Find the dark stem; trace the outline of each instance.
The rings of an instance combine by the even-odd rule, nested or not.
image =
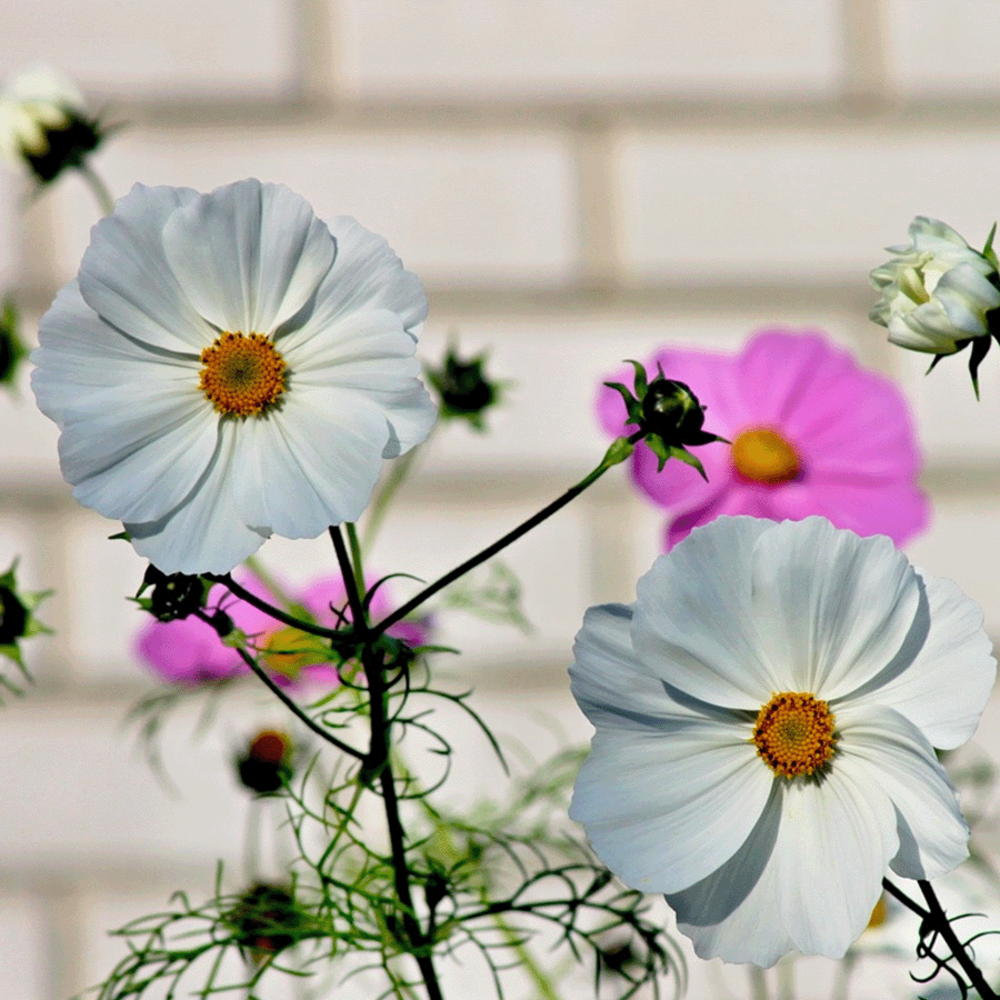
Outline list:
[[[308,716],[258,664],[244,649],[235,649],[245,663],[280,701],[307,727],[316,734],[342,751],[360,760],[365,760],[365,754],[335,736]],[[197,611],[196,616],[215,630],[220,639],[224,637],[224,633],[216,622],[202,611]]]
[[[258,597],[239,584],[228,574],[202,574],[205,579],[221,584],[242,600],[273,618],[300,631],[332,640],[342,640],[344,636],[343,630],[331,629],[301,620]]]
[[[562,495],[495,542],[441,577],[421,591],[415,596],[372,628],[373,634],[377,636],[418,608],[429,598],[465,574],[488,560],[550,517],[573,500],[598,479],[617,462],[605,457],[604,461],[579,483],[571,487]],[[636,438],[642,435],[637,433]]]
[[[415,914],[411,890],[404,834],[390,758],[391,736],[387,708],[387,694],[384,675],[384,654],[373,645],[376,635],[368,631],[366,614],[357,579],[363,578],[360,566],[353,565],[339,528],[333,525],[329,530],[343,578],[355,630],[365,641],[361,657],[369,694],[371,730],[370,749],[362,768],[360,780],[365,783],[378,780],[382,793],[390,842],[395,892],[401,906],[404,933],[411,952],[418,965],[430,1000],[443,1000],[431,953],[432,943],[423,932]]]
[[[884,890],[921,918],[925,920],[929,915],[928,911],[915,902],[900,889],[886,878],[883,878],[882,883]]]
[[[963,943],[959,940],[938,899],[929,881],[919,879],[918,884],[929,907],[929,916],[933,921],[933,925],[945,940],[954,958],[961,966],[971,984],[978,992],[982,1000],[998,1000],[998,994],[991,989]]]

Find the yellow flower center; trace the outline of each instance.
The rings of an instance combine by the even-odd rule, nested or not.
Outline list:
[[[328,662],[327,649],[320,638],[291,627],[276,631],[268,636],[261,651],[263,660],[268,669],[281,674],[291,679],[295,679],[304,667]]]
[[[770,701],[760,709],[754,727],[752,741],[756,746],[758,754],[777,775],[789,778],[812,774],[823,767],[834,754],[836,739],[834,732],[835,719],[826,702],[816,698],[812,694],[787,692],[774,695]]]
[[[746,480],[774,485],[791,481],[800,474],[800,461],[795,449],[784,437],[770,428],[760,427],[747,430],[738,435],[732,446],[732,460],[737,473]]]
[[[224,332],[201,355],[200,387],[218,413],[243,417],[260,414],[273,404],[285,389],[285,361],[268,338],[258,333],[248,334]]]

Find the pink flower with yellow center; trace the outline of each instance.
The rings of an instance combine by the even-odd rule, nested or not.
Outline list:
[[[927,526],[930,506],[915,482],[922,462],[908,408],[900,391],[886,378],[861,368],[847,352],[832,345],[821,334],[774,329],[760,332],[735,357],[703,351],[665,349],[656,354],[647,368],[687,384],[705,407],[713,431],[733,444],[714,443],[698,450],[709,481],[681,462],[668,462],[660,473],[656,456],[643,444],[638,445],[631,461],[633,477],[642,490],[671,514],[663,544],[668,550],[695,528],[722,515],[749,515],[779,521],[824,515],[836,526],[864,536],[886,534],[900,545]],[[629,432],[621,397],[615,390],[601,387],[597,406],[604,429],[616,436]],[[632,369],[621,369],[605,381],[626,381]]]
[[[223,585],[216,585],[209,593],[207,607],[209,612],[219,607],[248,638],[248,652],[258,651],[259,661],[278,682],[286,685],[307,682],[335,685],[340,682],[335,664],[328,655],[328,646],[322,638],[285,625],[247,603],[234,597]],[[136,638],[136,655],[167,683],[192,686],[251,673],[236,650],[220,641],[214,629],[194,616],[167,622],[151,621]],[[300,593],[292,593],[293,600],[307,610],[317,624],[333,629],[350,620],[349,610],[345,608],[343,621],[338,614],[347,601],[341,577],[334,576],[316,581]],[[399,622],[388,630],[389,634],[415,647],[428,642],[429,620]],[[246,572],[235,579],[256,596],[278,607],[282,605],[260,580]],[[384,586],[377,589],[369,608],[375,621],[393,611],[392,600]]]

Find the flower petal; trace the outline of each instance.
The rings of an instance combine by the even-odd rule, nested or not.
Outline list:
[[[569,816],[582,823],[598,857],[627,885],[645,892],[673,892],[687,887],[719,868],[744,842],[765,807],[774,778],[752,750],[739,726],[710,719],[683,718],[641,731],[603,727],[598,731],[576,782]]]
[[[332,219],[329,228],[336,245],[336,259],[319,287],[314,308],[308,319],[310,329],[322,329],[355,312],[388,310],[400,316],[406,330],[412,331],[424,321],[427,311],[427,303],[422,284],[416,276],[403,268],[401,261],[383,238],[369,231],[347,215]]]
[[[765,652],[783,683],[776,690],[806,691],[829,700],[849,694],[877,674],[902,647],[920,607],[921,591],[916,573],[905,558],[886,537],[862,539],[850,532],[838,531],[824,518],[810,518],[797,522],[784,521],[761,535],[753,550],[752,584],[754,613]]]
[[[383,450],[389,435],[385,416],[367,394],[336,388],[321,390],[300,388],[289,392],[281,410],[246,422],[239,430],[236,458],[231,471],[235,504],[242,522],[268,534],[274,532],[289,538],[315,538],[333,524],[356,520],[365,508],[381,470]]]
[[[767,521],[743,517],[718,519],[709,526],[696,531],[667,556],[661,556],[637,585],[638,596],[632,633],[635,650],[644,668],[688,695],[711,704],[756,712],[776,691],[784,689],[770,662],[763,656],[755,614],[749,569],[754,544],[776,526]]]
[[[311,300],[334,262],[335,246],[326,225],[317,218],[306,201],[284,186],[247,179],[198,197],[172,215],[163,228],[163,249],[172,270],[197,311],[217,329],[233,332],[270,334]]]
[[[80,292],[87,305],[112,325],[140,342],[171,351],[199,353],[212,342],[214,332],[192,306],[167,262],[163,244],[164,227],[175,212],[193,203],[199,196],[192,190],[136,184],[128,195],[118,201],[112,214],[99,221],[93,229],[91,242],[82,259],[79,275]]]
[[[913,635],[913,646],[906,650],[907,669],[893,672],[891,677],[874,678],[871,685],[879,702],[894,709],[914,724],[933,745],[942,749],[953,749],[965,743],[974,733],[995,681],[997,665],[992,653],[992,644],[983,627],[983,614],[978,605],[963,594],[953,582],[919,572],[926,593],[927,607],[926,628]],[[867,693],[865,689],[854,694],[858,697]]]
[[[137,553],[153,562],[164,573],[225,573],[255,552],[271,533],[265,528],[258,530],[246,526],[240,517],[233,495],[233,463],[237,453],[237,428],[233,423],[221,421],[216,452],[199,481],[181,504],[160,518],[147,522],[125,524]]]
[[[145,521],[162,517],[180,503],[197,483],[211,461],[216,448],[218,419],[197,391],[179,392],[173,383],[147,381],[143,384],[97,390],[65,413],[65,425],[59,441],[60,466],[64,478],[75,487],[73,493],[78,502],[116,520]]]
[[[679,928],[692,939],[698,956],[769,966],[793,947],[806,953],[839,958],[865,927],[881,891],[881,881],[897,846],[893,807],[876,786],[859,785],[838,772],[836,765],[821,782],[776,782],[781,801],[765,810],[764,831],[754,830],[754,837],[729,863],[699,885],[666,898],[677,913]],[[776,836],[766,824],[774,822],[773,813],[780,813]],[[769,832],[774,846],[767,852]]]
[[[398,457],[427,438],[437,417],[437,409],[419,378],[420,364],[414,356],[415,345],[412,336],[402,328],[400,316],[385,310],[359,313],[342,319],[309,339],[295,338],[281,339],[279,343],[293,373],[296,388],[340,388],[363,393],[382,408],[387,424],[383,458]]]
[[[831,384],[836,384],[844,377],[857,379],[860,373],[856,364],[848,353],[833,347],[821,334],[806,331],[794,333],[783,330],[766,330],[755,335],[735,360],[735,378],[748,398],[746,421],[732,428],[735,434],[752,427],[769,427],[783,430],[795,428],[794,417],[825,399]]]
[[[891,709],[872,704],[857,704],[837,710],[837,721],[842,750],[835,759],[835,767],[859,787],[878,788],[889,798],[896,810],[900,849],[890,865],[901,876],[914,879],[932,879],[957,867],[968,855],[969,829],[958,807],[958,795],[929,743],[912,723]]]

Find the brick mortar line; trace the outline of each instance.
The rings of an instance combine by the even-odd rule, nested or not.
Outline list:
[[[530,133],[585,134],[597,119],[616,130],[663,130],[685,134],[725,131],[760,133],[762,126],[777,131],[815,131],[820,126],[835,131],[936,133],[960,128],[995,133],[1000,117],[999,91],[960,96],[940,94],[841,96],[826,98],[734,97],[730,99],[588,99],[557,101],[480,101],[444,100],[410,101],[345,98],[337,100],[280,97],[227,101],[121,101],[112,103],[107,118],[147,128],[220,128],[301,130],[303,126],[321,127],[332,132],[376,134],[390,133],[519,134]]]

